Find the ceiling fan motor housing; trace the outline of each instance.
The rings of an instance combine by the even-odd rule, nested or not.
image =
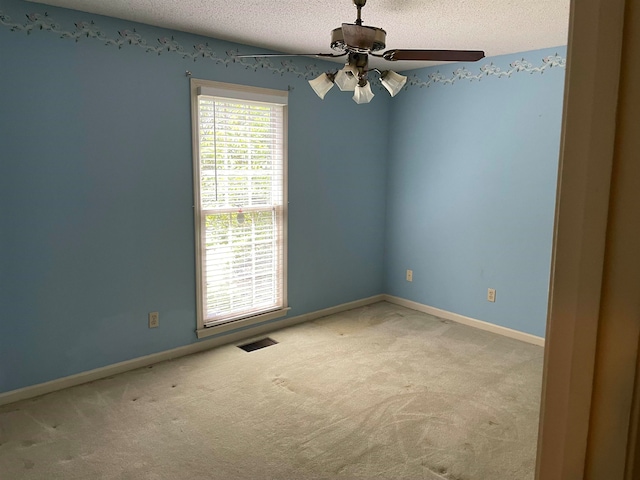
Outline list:
[[[331,33],[331,48],[341,52],[346,50],[363,53],[375,52],[386,48],[386,34],[385,30],[376,27],[342,23],[342,27],[335,28]]]

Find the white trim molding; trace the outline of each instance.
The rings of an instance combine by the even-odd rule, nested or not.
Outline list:
[[[634,0],[572,0],[562,137],[551,276],[549,310],[538,445],[536,479],[594,479],[629,480],[638,478],[638,362],[638,199],[640,172],[638,168],[638,92],[638,57],[640,53],[640,3]]]
[[[237,329],[250,326],[255,325],[286,316],[291,307],[287,307],[285,308],[248,317],[242,318],[217,325],[206,326],[201,328],[196,329],[197,337],[200,339],[215,335],[219,335],[227,331],[237,330]]]
[[[287,297],[288,187],[288,91],[191,78],[190,85],[193,164],[193,180],[195,228],[195,242],[197,337],[201,338],[258,324],[284,316],[289,309]],[[244,115],[252,116],[251,105],[257,103],[268,109],[271,115],[271,147],[268,158],[269,162],[268,172],[271,179],[270,195],[254,205],[250,198],[236,199],[239,204],[231,208],[230,199],[223,196],[218,203],[218,173],[215,174],[215,182],[204,181],[206,176],[202,171],[206,163],[203,156],[212,145],[215,152],[215,132],[222,130],[235,138],[238,133],[223,122],[221,126],[216,119],[219,104],[224,111],[224,105],[229,101],[241,101]],[[221,234],[226,237],[228,225],[221,232],[219,228],[206,228],[208,215],[229,215],[236,214],[241,215],[259,213],[273,215],[273,223],[269,231],[274,239],[271,252],[263,252],[264,267],[259,275],[268,274],[275,277],[261,289],[264,298],[256,304],[254,296],[249,292],[239,304],[231,299],[231,304],[214,302],[210,303],[220,293],[224,299],[233,288],[234,282],[229,275],[238,274],[212,259],[209,254],[215,239]],[[215,258],[226,259],[231,254],[224,249],[216,252]],[[242,240],[252,246],[256,240],[250,235]],[[247,261],[255,267],[256,259],[252,256]],[[253,279],[258,273],[254,269],[247,279]],[[207,199],[213,196],[217,200],[209,205]],[[251,135],[249,142],[260,141],[257,137]],[[214,171],[218,171],[218,161],[216,153]],[[203,128],[211,133],[202,134]],[[250,180],[243,177],[242,184]],[[213,287],[217,284],[228,287]],[[262,119],[261,114],[254,114]]]
[[[493,324],[487,322],[433,307],[409,300],[394,296],[385,294],[383,299],[388,302],[425,313],[444,319],[494,333],[511,338],[535,345],[544,347],[545,343],[545,339],[534,335]]]
[[[0,406],[18,401],[43,395],[67,388],[79,385],[154,364],[211,349],[220,346],[246,340],[256,336],[337,313],[379,302],[384,300],[384,294],[370,297],[278,321],[268,321],[251,328],[223,335],[169,350],[148,355],[68,376],[43,383],[22,388],[0,394]]]
[[[284,328],[379,302],[384,301],[429,314],[444,319],[495,333],[539,346],[544,346],[545,340],[543,338],[454,313],[387,294],[380,294],[373,296],[277,321],[266,321],[251,328],[216,336],[199,342],[117,363],[39,384],[26,387],[0,394],[0,406],[26,399],[32,398],[140,368],[207,350],[224,345],[239,342]]]

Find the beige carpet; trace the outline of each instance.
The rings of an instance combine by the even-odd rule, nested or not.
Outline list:
[[[534,470],[543,349],[383,302],[278,331],[269,336],[281,343],[249,353],[231,345],[36,398],[0,407],[0,480],[37,479],[363,479],[506,480],[532,479]]]

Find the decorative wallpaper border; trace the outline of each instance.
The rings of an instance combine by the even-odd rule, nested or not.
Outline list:
[[[114,46],[120,49],[127,45],[142,48],[146,53],[165,54],[176,54],[185,59],[197,60],[209,60],[222,65],[238,64],[255,71],[262,69],[282,76],[289,74],[309,80],[319,75],[324,71],[314,64],[308,65],[302,68],[291,60],[283,60],[276,64],[265,58],[237,58],[240,53],[236,50],[228,50],[221,57],[211,48],[207,42],[195,44],[188,50],[172,36],[159,37],[151,44],[135,30],[123,29],[117,31],[118,36],[111,37],[102,32],[94,21],[80,21],[75,23],[75,30],[71,31],[65,30],[50,17],[47,12],[26,14],[26,23],[15,23],[0,10],[0,25],[8,28],[14,32],[23,32],[30,34],[35,31],[46,31],[56,34],[62,39],[73,39],[77,42],[86,39],[94,39],[102,42],[107,46]],[[459,68],[446,76],[438,71],[429,75],[426,81],[415,74],[409,75],[405,88],[417,86],[423,88],[436,84],[451,85],[460,80],[479,81],[486,77],[508,78],[517,73],[543,73],[550,68],[566,68],[566,59],[557,54],[542,58],[542,63],[537,66],[523,58],[510,64],[507,71],[491,63],[480,66],[478,74],[464,67]]]
[[[535,66],[523,58],[510,64],[511,69],[503,70],[492,63],[486,64],[479,68],[480,72],[475,74],[465,67],[458,68],[448,76],[443,75],[438,71],[428,75],[428,80],[422,80],[416,75],[410,75],[407,80],[407,86],[428,87],[435,83],[446,84],[452,84],[459,80],[476,80],[480,81],[483,77],[494,76],[500,78],[509,78],[516,73],[538,73],[542,74],[546,70],[553,67],[566,68],[566,59],[557,54],[544,57],[541,65]]]

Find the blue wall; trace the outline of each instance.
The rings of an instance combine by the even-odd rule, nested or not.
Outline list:
[[[544,73],[514,72],[510,77],[490,75],[478,80],[461,79],[452,84],[433,83],[427,88],[411,88],[394,98],[391,111],[385,265],[385,292],[448,311],[544,337],[547,305],[564,78],[564,67],[544,68]],[[566,47],[491,58],[491,63],[505,71],[511,70],[510,65],[524,57],[543,66],[542,58],[557,54],[565,56]],[[447,65],[415,72],[419,78],[427,79],[439,72],[443,78],[455,78],[459,65]],[[497,289],[496,303],[487,302],[488,287]],[[405,280],[406,269],[413,269],[413,283]]]
[[[188,69],[197,78],[291,90],[289,116],[289,302],[293,316],[382,293],[385,185],[389,99],[381,91],[370,105],[359,106],[335,89],[322,102],[295,72],[272,72],[282,66],[276,61],[255,70],[233,62],[226,66],[209,58],[182,58],[205,41],[221,60],[231,48],[251,53],[257,49],[104,17],[12,0],[1,0],[0,5],[0,307],[0,393],[194,342],[196,329],[191,135]],[[90,35],[74,39],[77,21],[92,22]],[[151,330],[147,326],[147,312],[160,311],[160,328]],[[162,50],[158,38],[177,42],[185,52]],[[305,72],[310,59],[293,60],[290,70]],[[316,63],[319,69],[336,69],[336,64]],[[26,15],[36,12],[41,17],[28,20]],[[356,145],[353,136],[367,139]]]
[[[303,78],[337,66],[307,59],[265,62],[253,68],[229,60],[228,51],[256,52],[255,48],[17,0],[0,0],[0,393],[196,342],[195,288],[189,85],[186,69],[198,78],[289,90],[289,300],[291,317],[384,292],[526,332],[544,335],[564,69],[546,69],[545,74],[516,73],[509,78],[489,77],[479,81],[459,80],[451,86],[436,81],[427,89],[414,85],[391,100],[380,89],[371,104],[358,106],[336,88],[320,101]],[[457,65],[417,71],[423,80],[439,71],[451,79]],[[147,329],[147,312],[160,311],[160,329]],[[535,64],[560,49],[525,53]],[[497,288],[497,303],[486,303],[486,287]],[[519,56],[490,59],[505,69]],[[414,283],[404,281],[405,269],[414,269]],[[475,72],[489,61],[468,66]]]

